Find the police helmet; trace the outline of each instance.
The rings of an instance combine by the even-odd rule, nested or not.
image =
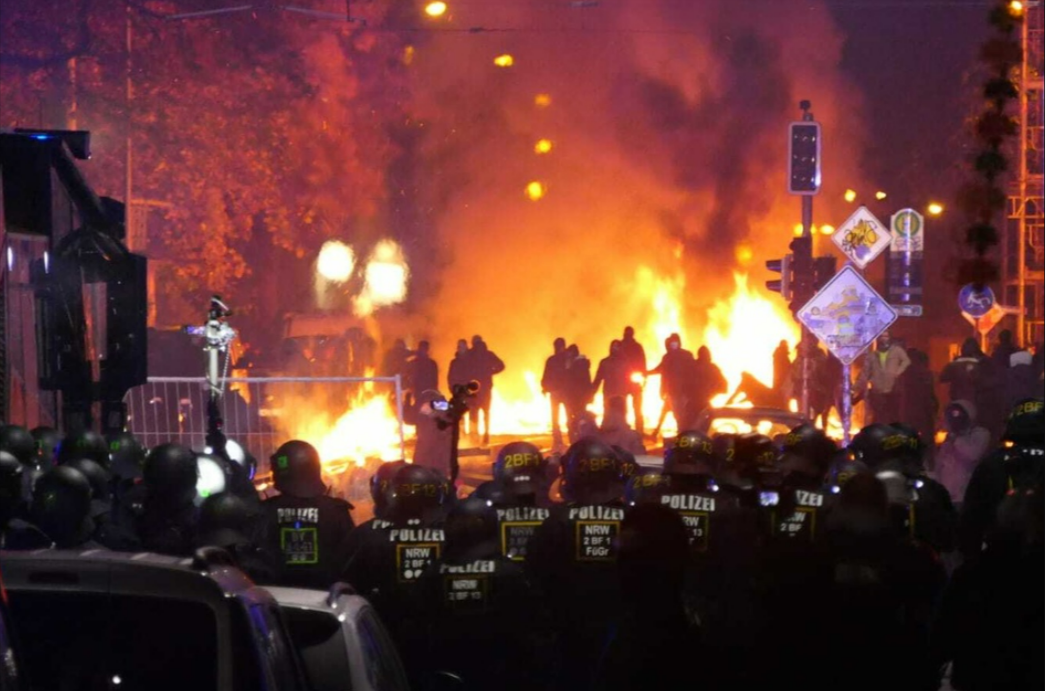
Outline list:
[[[1004,440],[1018,446],[1039,449],[1045,447],[1045,402],[1041,399],[1028,398],[1022,400],[1015,405],[1007,420],[1004,435]]]
[[[785,436],[782,448],[782,458],[797,457],[804,459],[822,471],[826,470],[836,449],[835,443],[827,437],[822,430],[809,423],[805,423],[794,428]]]
[[[496,513],[489,501],[477,497],[473,495],[455,504],[448,512],[445,527],[446,549],[448,553],[461,553],[485,545],[490,546],[496,551],[498,540],[498,522]]]
[[[634,454],[620,446],[612,445],[611,447],[616,454],[621,464],[621,479],[626,484],[630,478],[643,472]]]
[[[721,468],[731,467],[736,460],[736,445],[739,435],[732,433],[717,433],[712,438],[712,446],[715,457],[715,463],[716,467]]]
[[[669,492],[671,483],[670,477],[662,474],[650,473],[646,474],[637,474],[628,479],[624,491],[625,502],[630,506],[652,503],[658,504],[662,502],[662,497]]]
[[[85,458],[78,458],[68,461],[64,465],[75,469],[82,473],[89,483],[92,491],[92,500],[99,502],[110,502],[110,476],[107,471],[91,459]]]
[[[61,443],[61,435],[56,429],[45,426],[38,426],[29,431],[36,442],[37,450],[37,455],[42,465],[48,468],[56,464],[56,456],[57,450]]]
[[[924,444],[918,431],[914,428],[903,423],[892,423],[893,434],[886,437],[883,443],[883,447],[887,455],[899,462],[907,473],[912,475],[919,474],[923,468]]]
[[[374,504],[374,516],[380,519],[386,519],[391,500],[393,486],[392,482],[395,475],[401,468],[408,464],[402,460],[382,463],[370,479],[370,494]]]
[[[505,491],[514,496],[539,494],[545,474],[546,463],[538,447],[528,442],[517,441],[508,444],[501,449],[494,463],[493,470],[494,481],[501,483]]]
[[[61,546],[74,544],[86,540],[93,530],[93,525],[90,519],[92,490],[89,481],[80,471],[68,466],[60,466],[51,469],[41,475],[36,484],[30,511],[31,521],[52,540]]]
[[[131,433],[125,431],[109,436],[108,440],[111,463],[110,469],[115,476],[124,479],[133,479],[141,476],[142,470],[147,453],[146,448]]]
[[[734,463],[741,469],[750,470],[760,473],[779,472],[779,456],[777,448],[771,438],[763,434],[751,432],[742,434],[735,441]]]
[[[879,467],[886,459],[884,447],[884,440],[893,432],[889,426],[879,423],[873,423],[866,426],[857,433],[849,446],[855,453],[857,459],[861,461],[872,471]]]
[[[715,455],[711,439],[699,431],[684,431],[679,433],[665,452],[663,471],[664,475],[709,475],[715,472]]]
[[[407,464],[400,468],[395,474],[392,480],[392,491],[389,515],[394,520],[403,520],[416,519],[429,520],[435,518],[436,514],[447,501],[447,483],[445,478],[438,472],[430,468],[412,464]]]
[[[187,447],[174,443],[167,443],[156,447],[148,454],[143,470],[143,481],[151,499],[180,504],[192,501],[196,496],[196,487],[198,479],[198,467],[196,457],[193,451]]]
[[[515,497],[507,491],[502,483],[494,480],[490,480],[479,484],[469,496],[478,498],[489,502],[494,506],[502,506],[512,504]]]
[[[199,544],[206,545],[226,546],[246,541],[252,530],[252,524],[255,518],[254,513],[244,500],[229,492],[219,492],[208,497],[201,503],[199,515]]]
[[[4,425],[0,430],[0,450],[7,451],[25,465],[36,465],[38,457],[38,451],[36,441],[26,428],[16,425]]]
[[[23,466],[14,455],[6,451],[0,450],[0,513],[7,514],[21,500],[22,486]]]
[[[198,474],[196,485],[196,497],[195,501],[199,506],[208,497],[225,492],[230,485],[231,473],[227,462],[218,456],[211,454],[202,453],[196,455]]]
[[[593,438],[586,438],[573,443],[563,458],[563,472],[561,486],[561,491],[565,499],[570,502],[599,501],[608,501],[619,498],[622,493],[621,470],[620,460],[611,447]]]
[[[88,458],[107,470],[110,465],[109,447],[104,437],[91,430],[82,430],[66,436],[59,447],[57,461],[60,465],[76,458]]]
[[[836,452],[831,462],[828,473],[830,486],[833,493],[838,493],[843,485],[858,474],[869,472],[866,464],[856,458],[856,454],[847,448]]]
[[[300,440],[291,440],[280,446],[270,459],[275,488],[282,494],[300,498],[309,498],[325,494],[326,490],[322,477],[322,466],[318,452],[310,443]]]

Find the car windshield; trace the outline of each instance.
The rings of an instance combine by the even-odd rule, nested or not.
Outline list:
[[[112,596],[100,593],[8,591],[12,617],[20,640],[33,642],[25,647],[25,674],[32,688],[38,691],[91,691],[102,688],[146,689],[153,691],[217,691],[216,618],[214,612],[204,604],[149,597]]]
[[[716,417],[710,422],[709,434],[732,434],[759,433],[774,439],[777,435],[786,435],[795,424],[793,420],[783,420],[770,417],[740,414],[740,415]]]

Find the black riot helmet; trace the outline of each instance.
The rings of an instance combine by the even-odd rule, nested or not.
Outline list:
[[[370,480],[370,493],[374,506],[374,516],[379,519],[386,519],[391,502],[394,475],[402,468],[407,465],[402,459],[381,464]]]
[[[537,495],[541,490],[545,474],[546,462],[537,446],[528,442],[517,441],[508,444],[501,449],[493,465],[493,480],[502,485],[505,492],[513,496]]]
[[[448,558],[476,558],[497,553],[499,549],[497,515],[490,502],[473,495],[456,503],[448,512],[445,524],[446,551],[444,555]]]
[[[1038,449],[1045,448],[1045,402],[1041,399],[1023,399],[1016,404],[1010,413],[1006,423],[1003,439],[1017,446]]]
[[[61,443],[61,435],[56,429],[45,426],[38,426],[29,431],[36,442],[37,450],[37,455],[43,467],[49,468],[55,465],[57,450]]]
[[[884,440],[893,432],[889,426],[879,423],[873,423],[866,426],[853,438],[849,448],[853,450],[857,459],[863,462],[873,473],[886,459],[884,448]]]
[[[679,475],[712,475],[715,471],[715,455],[712,440],[700,431],[685,431],[678,434],[669,448],[665,450],[663,473],[670,476]]]
[[[37,465],[39,456],[36,441],[26,428],[16,425],[4,425],[0,430],[0,450],[8,452],[25,465]]]
[[[252,524],[256,517],[254,513],[244,500],[229,492],[221,492],[207,497],[200,506],[198,530],[200,545],[226,546],[246,542],[253,529]]]
[[[652,503],[660,504],[664,495],[668,494],[670,490],[671,480],[668,476],[653,473],[633,475],[627,482],[624,491],[625,503],[629,506]]]
[[[736,443],[739,435],[732,433],[717,433],[712,438],[712,446],[715,457],[715,466],[718,468],[727,468],[736,462]]]
[[[156,447],[148,454],[143,471],[143,480],[148,493],[150,502],[155,500],[165,504],[182,505],[192,502],[196,496],[196,488],[198,477],[198,468],[196,455],[190,448],[174,443],[167,443]]]
[[[389,518],[394,521],[403,521],[413,519],[428,521],[434,520],[447,500],[447,479],[433,469],[408,463],[400,468],[395,474],[392,480],[392,489]]]
[[[60,466],[49,470],[37,480],[29,515],[33,523],[60,547],[74,546],[85,541],[95,529],[90,519],[91,505],[91,487],[87,477],[72,467]]]
[[[924,465],[923,461],[925,448],[919,432],[911,426],[901,423],[892,423],[893,433],[885,438],[883,445],[885,452],[893,459],[897,461],[904,470],[905,474],[913,476],[921,473]]]
[[[111,501],[110,492],[110,476],[107,471],[91,459],[83,458],[69,460],[64,465],[75,469],[83,474],[90,484],[92,492],[92,500],[100,502],[107,502]]]
[[[6,521],[17,507],[22,498],[22,477],[25,469],[15,456],[8,452],[0,450],[0,520]]]
[[[323,482],[321,461],[317,451],[310,443],[300,440],[291,440],[280,446],[270,458],[275,487],[281,494],[301,498],[311,498],[325,494],[327,489]]]
[[[133,479],[141,476],[147,452],[146,448],[131,433],[124,431],[110,436],[108,440],[111,463],[110,470],[116,476],[123,479]]]
[[[473,497],[487,501],[493,506],[508,506],[513,505],[517,502],[517,498],[507,492],[503,484],[492,480],[479,484],[469,497]]]
[[[90,459],[104,468],[108,469],[110,465],[109,448],[105,438],[91,430],[81,430],[81,431],[69,434],[63,439],[58,451],[57,461],[59,465],[76,458],[85,458]]]
[[[822,431],[811,424],[806,423],[793,428],[784,438],[781,455],[783,464],[792,463],[796,460],[803,461],[805,466],[812,469],[818,474],[823,474],[827,469],[836,450],[836,445]]]
[[[828,473],[828,479],[832,493],[839,493],[843,485],[858,474],[869,472],[866,464],[856,458],[855,453],[849,449],[844,449],[836,452],[831,462]]]
[[[576,442],[568,449],[563,458],[563,472],[561,486],[561,491],[566,500],[572,503],[603,503],[617,500],[621,498],[623,488],[620,460],[609,445],[592,438],[585,438]]]

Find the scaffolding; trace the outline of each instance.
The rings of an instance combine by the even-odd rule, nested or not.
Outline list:
[[[1023,57],[1017,80],[1020,95],[1019,110],[1019,162],[1018,177],[1012,181],[1009,197],[1007,220],[1002,248],[1003,304],[1016,308],[1017,338],[1024,344],[1041,343],[1045,338],[1045,205],[1042,200],[1045,183],[1045,103],[1043,99],[1043,72],[1045,25],[1043,3],[1039,0],[1026,3],[1025,18],[1022,28]]]

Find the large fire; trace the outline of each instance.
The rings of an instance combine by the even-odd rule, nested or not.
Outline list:
[[[703,320],[685,320],[682,298],[687,285],[682,273],[665,278],[642,266],[635,274],[634,290],[650,308],[645,322],[635,324],[637,338],[646,346],[650,369],[659,361],[664,340],[673,333],[682,335],[684,346],[695,350],[700,344],[707,345],[729,384],[729,391],[712,402],[721,406],[740,383],[745,371],[767,386],[773,384],[772,353],[782,339],[794,346],[799,332],[785,306],[749,287],[747,274],[735,273],[735,289],[730,298],[716,302],[707,310]],[[368,459],[392,460],[401,457],[400,428],[388,389],[369,383],[355,394],[344,413],[332,415],[321,400],[298,400],[297,422],[290,431],[296,436],[313,441],[332,471],[350,461],[362,466]],[[505,374],[495,378],[491,412],[493,436],[541,437],[550,433],[550,406],[540,387],[540,371],[526,370],[512,376]],[[658,375],[645,379],[643,410],[648,431],[660,416],[663,406]],[[668,437],[677,431],[677,424],[669,415],[661,433]],[[589,408],[601,420],[602,398],[597,395]],[[591,352],[595,344],[585,344],[584,351]],[[538,353],[534,360],[542,361],[546,353]],[[592,356],[593,371],[599,358]],[[535,347],[541,347],[546,339],[541,339]]]

